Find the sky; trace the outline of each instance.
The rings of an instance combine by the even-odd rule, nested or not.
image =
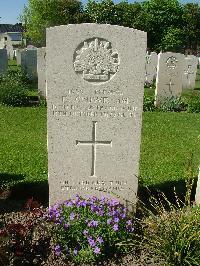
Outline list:
[[[21,21],[19,21],[19,16],[22,12],[25,4],[26,5],[27,5],[29,1],[27,0],[0,0],[0,20],[0,24],[14,24]],[[194,3],[199,3],[200,5],[200,0],[180,0],[181,3],[185,3],[189,2]],[[82,0],[82,3],[86,4],[87,0]],[[134,0],[127,0],[130,2],[134,2]],[[114,2],[119,2],[119,0],[114,0]],[[140,2],[142,0],[137,0],[137,2]]]

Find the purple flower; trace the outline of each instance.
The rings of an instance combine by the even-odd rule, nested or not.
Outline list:
[[[94,252],[96,254],[100,254],[101,252],[100,253],[100,248],[99,247],[95,247]]]
[[[87,224],[89,225],[87,226],[92,227],[97,227],[98,225],[98,221],[93,220]]]
[[[88,230],[84,230],[83,233],[83,235],[87,235],[88,234]]]
[[[130,220],[129,219],[126,223],[127,226],[131,226],[132,225],[132,221]]]
[[[119,222],[119,218],[117,217],[115,217],[114,220],[115,223],[118,223]]]
[[[69,228],[70,224],[71,223],[65,223],[63,227],[66,229]]]
[[[92,204],[90,208],[93,213],[96,209],[97,208],[93,205]]]
[[[120,204],[118,200],[112,199],[111,202],[110,206],[111,205],[112,206],[116,206]]]
[[[58,218],[60,217],[60,212],[58,211],[55,212],[55,217]]]
[[[100,216],[103,216],[104,214],[104,210],[99,209],[101,210],[97,211],[96,210],[96,214]]]
[[[66,201],[68,202],[65,202],[65,205],[68,207],[72,207],[73,205],[74,204],[70,201]]]
[[[105,202],[106,199],[105,196],[101,196],[100,200],[102,201],[100,202]]]
[[[70,215],[70,220],[74,220],[75,218],[75,214],[72,212]]]
[[[112,221],[112,219],[110,217],[107,221],[108,222],[106,223],[110,225]]]
[[[101,244],[104,242],[102,237],[98,237],[97,240],[98,243]]]
[[[135,230],[134,227],[126,226],[127,231],[129,232],[133,232]]]
[[[60,245],[56,245],[54,249],[56,255],[59,256],[61,255],[61,250]]]
[[[119,229],[119,228],[118,224],[114,224],[113,229],[114,231],[118,231]]]
[[[93,247],[97,244],[96,243],[92,237],[89,237],[88,240],[90,246]]]
[[[75,256],[78,254],[78,250],[76,249],[75,248],[73,252]]]
[[[121,218],[124,219],[126,218],[126,213],[122,213]]]
[[[87,202],[85,201],[81,201],[80,204],[80,206],[85,207],[87,206]]]

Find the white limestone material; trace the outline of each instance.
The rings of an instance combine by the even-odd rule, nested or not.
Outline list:
[[[16,57],[17,65],[21,65],[21,54],[23,50],[21,49],[16,49]]]
[[[77,194],[84,196],[89,195],[115,197],[119,196],[122,201],[131,201],[135,204],[138,184],[140,145],[142,118],[146,44],[147,40],[146,33],[134,29],[106,24],[76,24],[72,25],[59,26],[47,29],[46,64],[47,68],[48,150],[48,172],[50,205],[68,198],[72,198]]]
[[[189,87],[187,88],[193,89],[195,88],[196,78],[197,72],[198,62],[198,58],[196,56],[192,55],[188,55],[188,61],[189,59],[191,63],[191,67],[190,65],[188,70],[189,76],[189,85],[188,83]]]
[[[168,52],[166,53],[160,53],[158,56],[158,61],[157,78],[156,82],[155,101],[155,105],[158,106],[164,101],[173,97],[178,97],[181,95],[182,89],[182,79],[184,67],[184,60],[185,56],[183,54]]]
[[[46,98],[46,47],[42,47],[37,49],[37,65],[38,83],[38,90],[39,94]]]
[[[149,85],[153,84],[153,82],[156,78],[157,70],[158,54],[157,56],[156,52],[152,52],[151,54],[146,54],[146,55],[145,59],[146,57],[145,70],[145,82],[148,86]]]
[[[26,73],[31,80],[36,81],[37,79],[37,49],[24,49],[21,54],[21,66],[22,70]]]

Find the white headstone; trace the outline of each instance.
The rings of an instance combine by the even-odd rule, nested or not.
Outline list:
[[[158,56],[156,52],[151,52],[151,55],[150,53],[153,68],[154,79],[156,79],[157,75],[157,70],[158,60]]]
[[[199,173],[197,182],[196,193],[195,200],[196,204],[198,204],[199,206],[200,202],[200,166],[199,168]]]
[[[21,66],[23,71],[28,75],[30,79],[34,81],[37,80],[37,49],[24,49],[21,54]]]
[[[196,78],[197,73],[198,59],[196,56],[192,55],[188,55],[187,59],[188,57],[188,59],[191,63],[191,65],[189,67],[188,72],[190,73],[189,76],[189,88],[195,89],[193,88],[195,88]]]
[[[14,51],[13,46],[11,42],[12,41],[8,41],[6,47],[8,58],[12,60],[14,57]]]
[[[46,57],[47,71],[47,95],[48,117],[48,166],[50,205],[58,201],[73,197],[77,194],[84,196],[88,195],[116,197],[113,193],[126,200],[136,201],[138,180],[143,102],[144,76],[146,41],[146,33],[133,29],[124,27],[99,24],[78,24],[56,27],[47,29],[47,53]]]
[[[21,49],[16,49],[16,57],[17,65],[21,65],[21,54],[23,50]]]
[[[38,91],[42,96],[46,98],[46,48],[44,47],[37,49],[37,64],[38,82]]]
[[[8,65],[8,61],[7,50],[5,49],[0,49],[0,74],[2,74],[6,72]]]
[[[182,78],[184,66],[184,58],[185,58],[183,54],[168,52],[166,53],[160,53],[158,56],[158,61],[157,78],[156,82],[155,101],[156,106],[158,106],[164,101],[173,97],[178,97],[181,95],[182,89]]]
[[[151,85],[156,77],[157,71],[157,67],[158,55],[154,52],[153,51],[150,55],[148,54],[147,53],[145,59],[146,57],[145,70],[145,82],[147,85]]]

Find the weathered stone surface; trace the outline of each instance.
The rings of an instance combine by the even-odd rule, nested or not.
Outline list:
[[[185,62],[183,76],[183,88],[186,89],[194,89],[195,85],[197,70],[198,61],[196,57],[188,56],[189,57],[185,57]]]
[[[38,90],[39,94],[46,98],[46,48],[44,47],[37,49],[37,65],[38,83]]]
[[[77,194],[82,195],[94,195],[99,196],[103,195],[114,197],[113,193],[127,200],[135,202],[137,192],[140,149],[141,126],[142,122],[144,69],[145,63],[146,33],[133,29],[117,26],[94,24],[80,24],[76,25],[59,26],[47,29],[47,53],[46,57],[47,71],[47,94],[48,116],[48,159],[50,206],[58,201],[73,197]]]
[[[158,56],[155,52],[152,52],[150,55],[148,54],[147,53],[145,59],[146,57],[145,70],[145,82],[147,85],[151,85],[156,77],[157,72],[157,68]]]
[[[16,57],[17,65],[21,65],[21,54],[23,50],[21,49],[16,49]]]
[[[8,64],[8,60],[7,51],[6,49],[0,49],[0,74],[2,74],[6,72]]]
[[[24,72],[28,75],[30,79],[34,81],[37,80],[37,49],[24,49],[21,54],[21,67]]]
[[[151,55],[150,53],[153,68],[154,79],[156,79],[157,75],[157,71],[158,59],[158,54],[155,52],[151,52]]]
[[[185,56],[183,54],[167,52],[168,53],[160,53],[158,56],[158,67],[156,84],[156,88],[155,95],[156,99],[155,103],[157,107],[158,106],[160,105],[162,101],[164,101],[173,97],[178,97],[181,95],[182,89],[182,79],[184,67],[184,60]]]
[[[8,41],[6,47],[8,58],[12,60],[14,57],[14,51],[13,46],[11,41]]]

